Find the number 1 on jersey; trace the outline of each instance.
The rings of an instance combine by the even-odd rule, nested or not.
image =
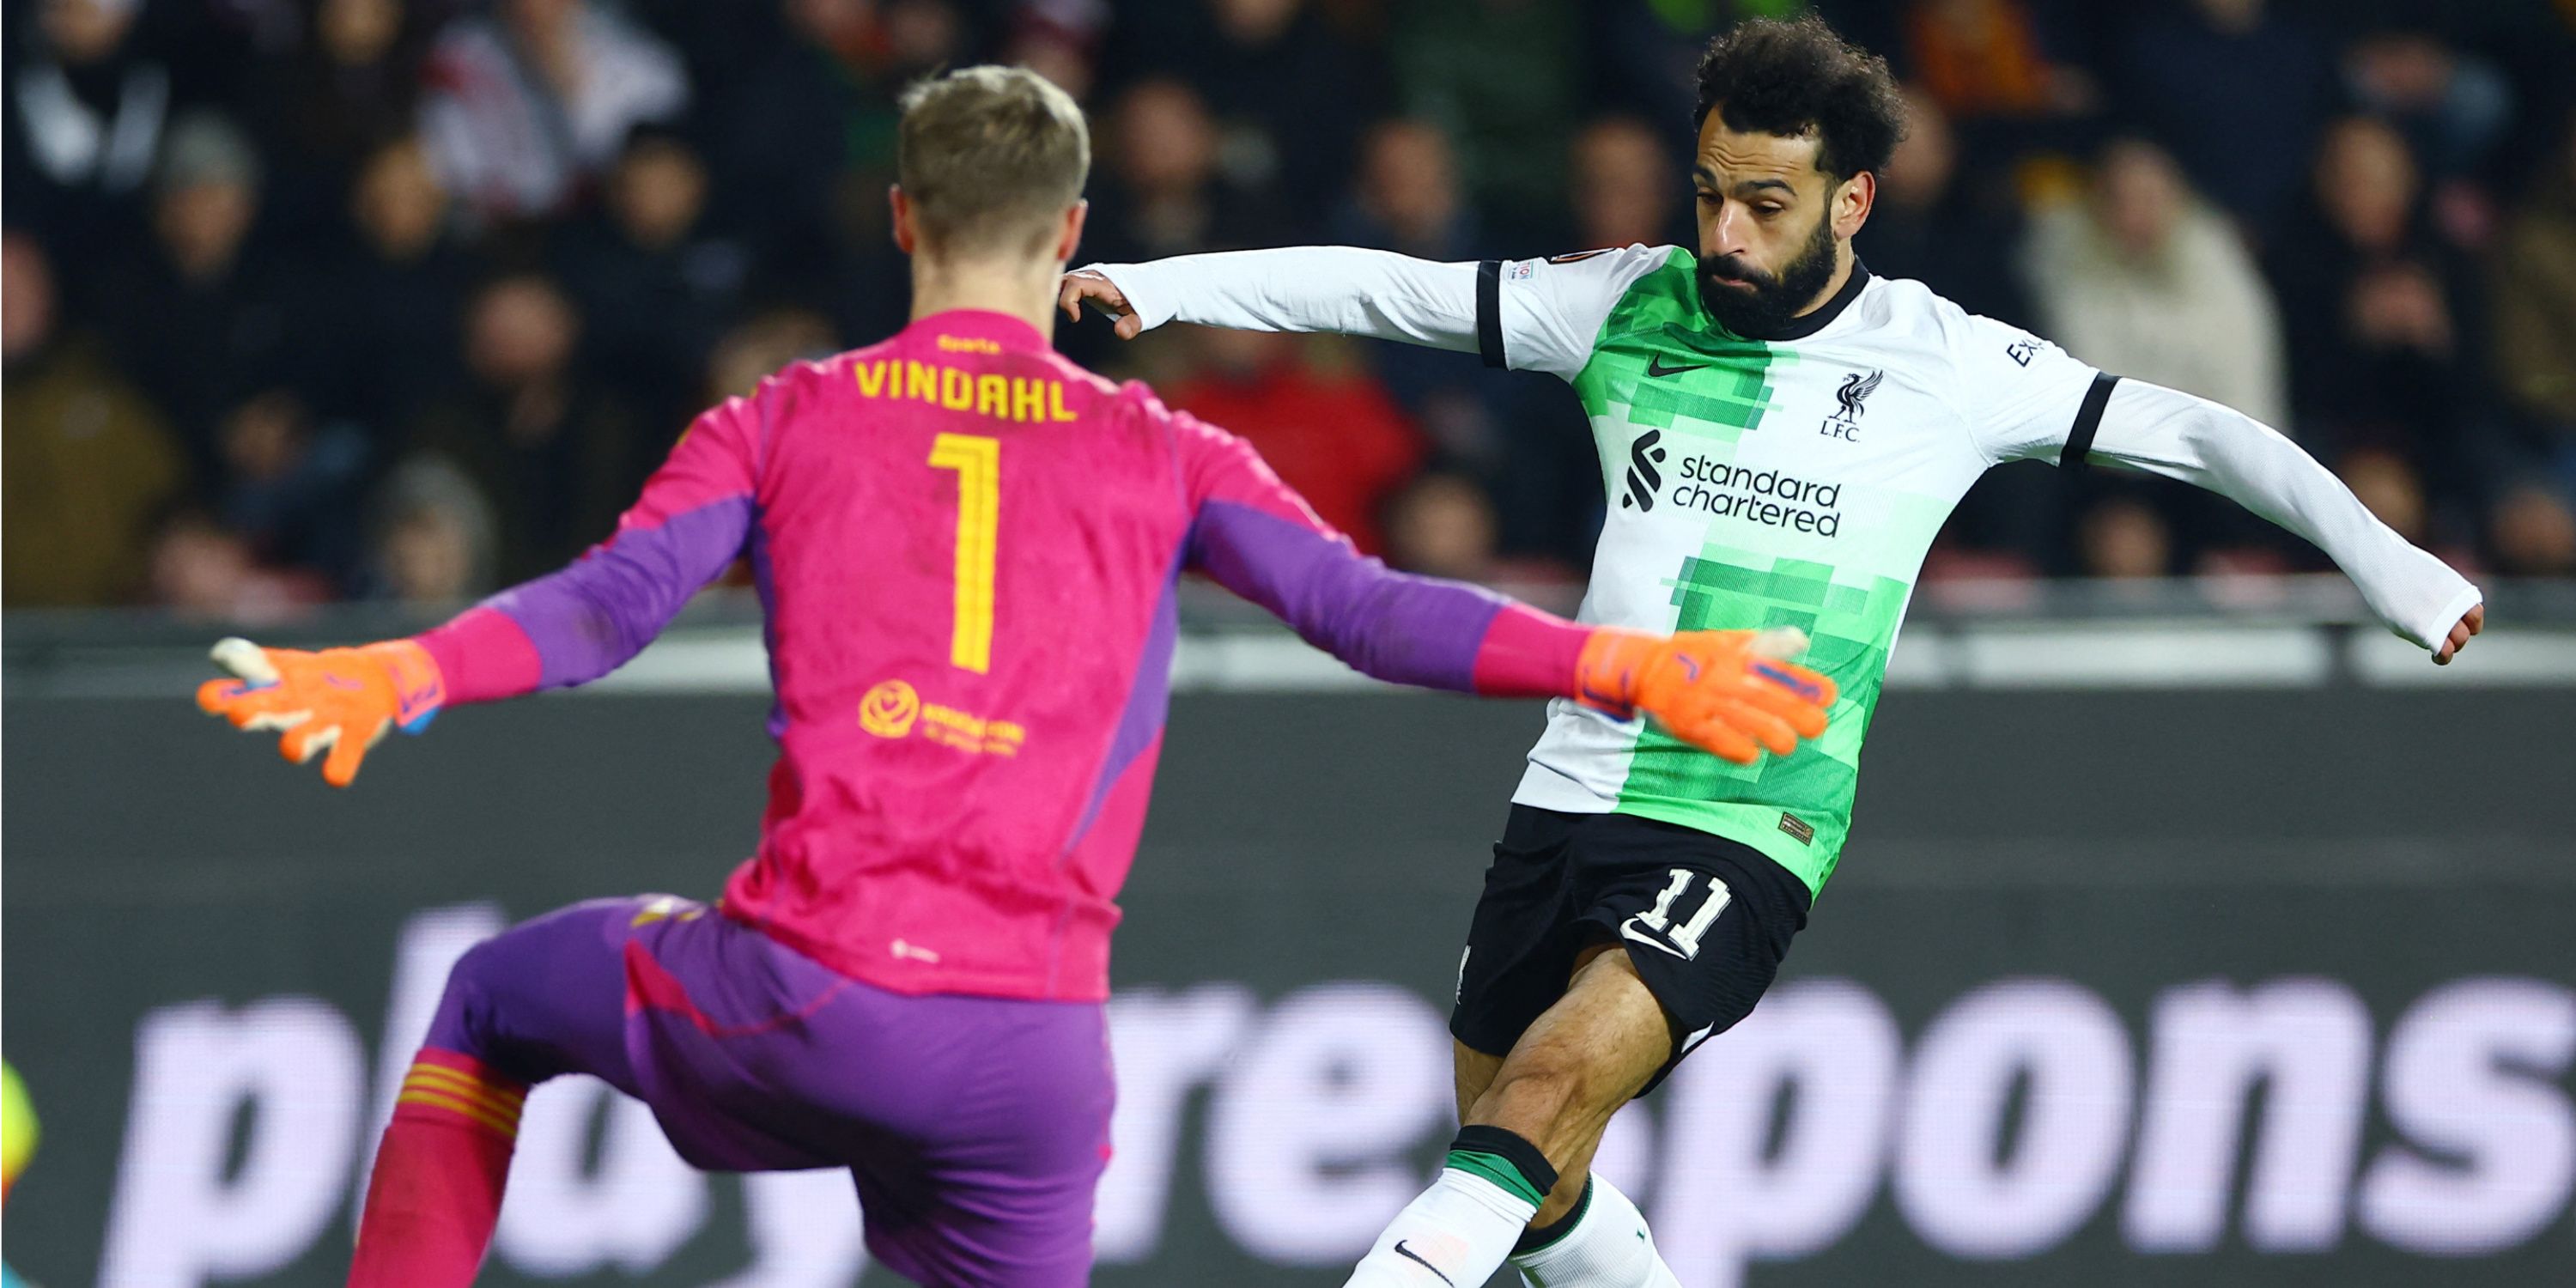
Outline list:
[[[958,512],[954,580],[954,619],[951,660],[959,668],[981,674],[989,671],[993,628],[998,530],[998,439],[943,432],[936,437],[928,462],[933,467],[958,472]]]

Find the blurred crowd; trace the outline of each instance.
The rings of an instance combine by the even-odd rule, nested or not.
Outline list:
[[[5,596],[10,607],[142,603],[253,620],[344,597],[447,604],[553,568],[599,539],[694,412],[792,360],[874,341],[904,324],[907,274],[886,229],[897,93],[917,75],[970,61],[1025,62],[1073,92],[1093,115],[1097,154],[1086,262],[1290,243],[1349,243],[1453,260],[1692,240],[1686,173],[1696,52],[1730,22],[1807,8],[1793,0],[24,0],[5,21]],[[2390,524],[2466,567],[2513,576],[2576,573],[2576,0],[1820,0],[1814,7],[1896,64],[1913,117],[1858,246],[1866,263],[2058,340],[2086,362],[2226,401],[2285,430],[2342,475]],[[1068,353],[1247,436],[1337,525],[1402,567],[1516,583],[1580,579],[1603,504],[1597,463],[1575,398],[1552,378],[1484,371],[1473,357],[1338,340],[1168,328],[1122,345],[1097,321],[1058,330]],[[2077,480],[2018,464],[1981,483],[1935,552],[1931,576],[1995,578],[2307,570],[2318,556],[2214,498],[2102,470]]]

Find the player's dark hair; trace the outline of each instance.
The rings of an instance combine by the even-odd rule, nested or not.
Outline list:
[[[1848,42],[1827,21],[1811,13],[1792,21],[1758,19],[1745,22],[1712,42],[1698,65],[1694,129],[1704,128],[1711,109],[1720,110],[1728,128],[1795,138],[1813,132],[1818,139],[1817,168],[1838,180],[1883,169],[1904,131],[1904,104],[1886,60]]]

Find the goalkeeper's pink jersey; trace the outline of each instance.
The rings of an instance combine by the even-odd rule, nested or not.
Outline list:
[[[778,745],[760,847],[727,884],[722,910],[844,973],[893,990],[1092,1000],[1106,996],[1109,943],[1163,734],[1180,573],[1192,566],[1279,614],[1309,639],[1381,678],[1453,689],[1531,695],[1566,691],[1585,632],[1472,587],[1390,573],[1323,525],[1242,440],[1164,407],[1140,383],[1117,387],[1058,357],[1030,324],[1005,315],[960,310],[923,319],[884,344],[793,367],[697,419],[611,539],[562,572],[504,593],[420,639],[443,669],[450,702],[490,699],[595,679],[639,651],[695,591],[746,555],[766,614]]]

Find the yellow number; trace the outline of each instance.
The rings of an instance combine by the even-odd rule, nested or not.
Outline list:
[[[935,468],[957,470],[959,499],[955,565],[954,622],[951,659],[954,666],[980,674],[989,672],[993,629],[998,529],[998,439],[941,432],[937,437],[928,461]]]

